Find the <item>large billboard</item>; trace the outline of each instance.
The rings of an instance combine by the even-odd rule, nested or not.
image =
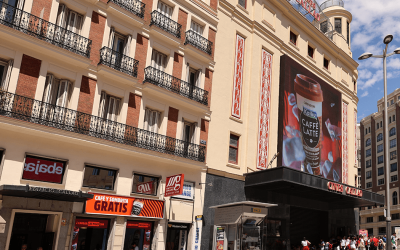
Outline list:
[[[278,166],[285,166],[323,177],[332,180],[342,182],[341,124],[342,122],[341,115],[341,93],[286,55],[281,56],[279,126],[278,152],[281,152],[278,159]]]

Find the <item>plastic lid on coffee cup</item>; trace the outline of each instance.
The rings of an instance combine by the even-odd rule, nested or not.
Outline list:
[[[311,78],[297,73],[296,77],[294,87],[295,92],[300,95],[307,99],[318,102],[322,102],[323,100],[323,93],[321,87],[321,86],[318,82]]]

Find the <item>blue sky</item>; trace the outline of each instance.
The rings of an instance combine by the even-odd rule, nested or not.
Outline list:
[[[353,58],[359,63],[358,72],[359,70],[358,85],[358,95],[359,99],[358,108],[358,121],[372,113],[377,111],[377,101],[383,97],[383,64],[382,59],[375,58],[359,61],[357,59],[363,52],[370,52],[374,54],[381,54],[384,48],[383,39],[386,34],[392,34],[394,38],[389,47],[388,51],[391,52],[400,46],[400,0],[344,0],[344,8],[351,12],[353,16],[351,24],[351,47],[353,54]],[[387,65],[388,87],[388,94],[400,87],[400,55],[394,55],[388,59]],[[316,0],[320,4],[326,0]]]

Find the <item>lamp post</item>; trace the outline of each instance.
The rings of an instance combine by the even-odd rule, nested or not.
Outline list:
[[[390,204],[389,185],[389,181],[388,179],[390,174],[389,167],[389,157],[388,124],[388,120],[387,107],[388,109],[387,100],[387,83],[386,62],[387,58],[395,54],[400,54],[400,48],[398,48],[391,53],[387,54],[388,45],[393,39],[393,35],[390,34],[384,37],[383,43],[386,45],[382,55],[374,55],[371,53],[365,53],[360,56],[357,60],[362,60],[370,58],[370,57],[381,58],[383,59],[383,68],[384,90],[384,117],[385,117],[384,121],[385,151],[384,164],[386,168],[385,194],[386,200],[386,229],[387,236],[386,250],[392,250],[391,237],[391,223]]]

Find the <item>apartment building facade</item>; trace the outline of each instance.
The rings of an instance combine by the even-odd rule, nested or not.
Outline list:
[[[360,123],[361,147],[361,182],[362,188],[385,195],[390,195],[391,207],[392,227],[400,226],[400,207],[398,204],[399,191],[398,170],[397,150],[398,140],[397,129],[400,125],[398,119],[400,112],[399,104],[400,96],[400,89],[397,89],[388,95],[388,103],[386,103],[388,110],[388,125],[385,125],[384,112],[384,97],[377,102],[377,107],[378,111],[362,119]],[[360,212],[361,220],[360,229],[367,229],[370,234],[377,235],[382,235],[386,234],[386,220],[384,216],[384,206],[373,206],[363,208]],[[385,150],[389,150],[389,159],[390,175],[386,176],[384,161],[384,156]],[[389,137],[389,148],[385,149],[384,129],[388,127]],[[389,181],[390,193],[385,194],[385,181]]]
[[[206,176],[206,160],[212,86],[215,63],[215,42],[218,23],[217,12],[217,1],[146,0],[142,2],[134,0],[8,0],[0,2],[0,78],[1,82],[0,105],[0,141],[1,155],[0,182],[0,249],[20,249],[26,243],[28,249],[113,249],[186,249],[198,247],[199,243],[196,239],[201,223],[195,221],[196,216],[203,214],[204,183]],[[182,195],[166,197],[164,193],[167,177],[177,175],[185,181]]]

